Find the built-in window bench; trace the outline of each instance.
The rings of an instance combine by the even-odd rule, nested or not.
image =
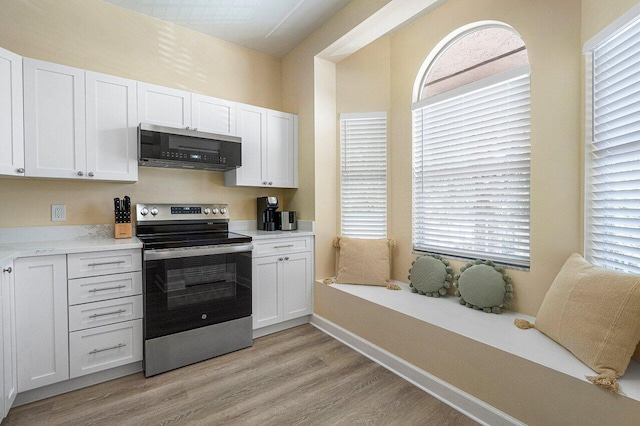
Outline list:
[[[626,373],[618,382],[627,398],[611,394],[589,383],[584,376],[596,374],[564,348],[536,330],[521,330],[514,326],[514,319],[521,318],[535,323],[535,318],[510,312],[504,312],[499,315],[486,313],[461,306],[455,296],[434,298],[413,294],[406,283],[397,282],[402,291],[394,291],[381,287],[343,284],[333,284],[329,286],[318,281],[316,285],[316,317],[311,323],[332,334],[331,325],[341,329],[340,325],[354,329],[346,333],[365,334],[361,338],[381,346],[392,344],[384,349],[411,363],[417,359],[424,360],[422,368],[434,366],[450,359],[450,368],[465,370],[466,366],[460,364],[478,361],[470,370],[470,377],[482,368],[492,371],[483,377],[495,377],[494,386],[499,387],[514,382],[495,374],[502,371],[508,376],[511,367],[519,373],[526,367],[534,372],[534,380],[520,378],[523,388],[532,385],[531,394],[522,389],[512,389],[516,393],[536,398],[535,386],[541,386],[544,392],[545,383],[530,383],[535,381],[535,371],[545,372],[539,365],[566,375],[549,374],[554,378],[547,381],[551,393],[558,392],[563,397],[572,389],[579,389],[583,394],[577,398],[601,398],[614,401],[627,400],[620,409],[627,410],[628,404],[640,411],[640,362],[632,360]],[[476,358],[471,354],[441,353],[448,347],[464,347],[464,339],[460,340],[459,335],[506,353],[490,352],[495,355],[482,358],[481,354]],[[436,337],[419,344],[425,347],[412,351],[397,343],[414,337],[418,340],[428,333],[434,333]],[[341,306],[340,298],[345,298],[344,292],[363,300],[348,299],[347,305]],[[468,351],[482,352],[482,346],[467,344]],[[506,365],[504,369],[491,365],[491,358]],[[565,404],[571,404],[577,395],[566,395]],[[569,378],[579,379],[593,388],[584,387]],[[522,359],[538,365],[530,368]],[[483,421],[490,420],[479,414],[476,419]],[[532,418],[526,419],[518,415],[520,421],[531,422]],[[568,405],[566,410],[581,408]],[[391,338],[386,337],[390,333],[399,335]],[[366,301],[379,306],[373,306],[361,301]],[[512,359],[517,368],[510,366]],[[389,318],[385,321],[380,321],[380,317]],[[404,315],[398,315],[387,310],[394,311]]]

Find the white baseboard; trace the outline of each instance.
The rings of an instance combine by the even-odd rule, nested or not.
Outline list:
[[[399,357],[320,316],[314,314],[310,320],[310,324],[360,353],[375,362],[421,389],[470,418],[482,424],[489,425],[525,425],[523,423],[505,413],[406,361]]]
[[[265,327],[253,330],[253,337],[254,339],[274,333],[285,330],[290,328],[309,323],[310,315],[305,315],[305,316],[291,320]]]

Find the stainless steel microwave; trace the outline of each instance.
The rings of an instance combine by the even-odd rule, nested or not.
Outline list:
[[[175,128],[142,123],[138,126],[138,164],[142,166],[220,171],[225,171],[242,166],[241,155],[241,138],[237,137],[203,132],[195,130]]]

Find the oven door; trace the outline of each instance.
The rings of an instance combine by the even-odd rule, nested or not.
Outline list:
[[[144,250],[144,279],[145,283],[144,306],[145,340],[250,316],[252,312],[252,299],[251,295],[252,279],[251,251],[253,247],[251,243],[172,249]]]

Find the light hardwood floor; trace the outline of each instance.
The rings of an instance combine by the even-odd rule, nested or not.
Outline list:
[[[183,424],[206,425],[346,425],[355,424],[378,425],[473,425],[473,421],[329,336],[308,325],[304,325],[257,339],[252,347],[147,379],[140,373],[12,409],[2,425],[157,425]]]

